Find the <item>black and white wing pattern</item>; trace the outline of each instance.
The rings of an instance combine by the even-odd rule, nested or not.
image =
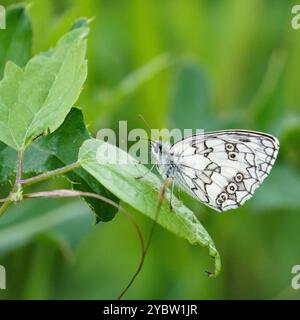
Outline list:
[[[221,212],[231,209],[240,207],[242,205],[253,196],[255,189],[257,189],[270,172],[277,156],[279,148],[279,141],[274,137],[267,134],[257,132],[241,130],[228,130],[207,133],[200,135],[195,135],[176,143],[171,147],[170,151],[177,159],[178,169],[174,178],[177,183],[187,191],[210,207]]]

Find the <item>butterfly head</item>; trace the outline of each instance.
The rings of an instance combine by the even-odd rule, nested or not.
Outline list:
[[[151,152],[158,163],[161,163],[168,159],[170,156],[170,146],[168,143],[160,141],[153,141],[155,142],[151,142]]]

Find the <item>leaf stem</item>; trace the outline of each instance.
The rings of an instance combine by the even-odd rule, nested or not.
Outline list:
[[[23,162],[24,156],[24,150],[20,150],[18,153],[18,159],[17,168],[16,177],[15,186],[18,187],[21,185],[22,173]]]
[[[71,171],[81,166],[79,162],[74,162],[76,163],[73,163],[57,169],[43,173],[39,175],[29,178],[28,179],[20,180],[20,184],[23,186],[27,186],[43,181],[58,175],[61,174]]]
[[[146,254],[150,246],[153,236],[157,223],[160,210],[163,203],[165,194],[172,181],[170,178],[168,178],[164,180],[164,181],[159,192],[158,198],[158,202],[155,215],[148,239],[145,250],[145,254]]]
[[[13,190],[13,192],[17,192],[21,190],[21,183],[22,173],[24,154],[24,150],[20,150],[18,153],[18,157],[17,168],[15,184]],[[10,193],[10,194],[7,198],[1,199],[0,198],[0,202],[2,202],[3,203],[0,209],[0,216],[2,216],[6,211],[12,202],[12,193]]]
[[[166,191],[171,183],[171,179],[166,179],[163,184],[160,190],[158,200],[158,204],[156,210],[155,217],[152,224],[148,240],[146,244],[145,248],[143,252],[143,262],[145,258],[150,246],[153,237],[159,214],[164,198]],[[134,281],[135,277],[133,277],[131,282],[128,283],[128,284],[121,293],[116,300],[120,300],[129,289]],[[140,271],[140,269],[138,269],[136,273],[136,277]]]
[[[131,214],[130,214],[124,209],[119,205],[113,201],[107,198],[100,195],[94,193],[72,190],[60,189],[62,190],[45,191],[25,194],[23,199],[36,198],[41,198],[45,197],[50,198],[55,198],[78,197],[88,197],[95,198],[113,206],[123,213],[130,221],[134,226],[137,232],[140,241],[141,249],[141,258],[138,266],[136,270],[130,280],[128,284],[118,297],[118,300],[122,298],[122,297],[128,290],[132,285],[140,272],[143,266],[145,258],[146,253],[144,241],[142,233],[140,228],[137,222]]]
[[[9,197],[4,198],[0,199],[0,203],[4,203],[11,200],[11,198]]]
[[[2,216],[8,208],[12,202],[10,199],[6,199],[6,200],[3,204],[0,209],[0,216]]]

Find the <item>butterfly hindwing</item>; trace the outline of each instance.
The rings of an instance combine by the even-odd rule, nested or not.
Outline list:
[[[219,211],[224,211],[239,207],[252,197],[255,190],[269,174],[277,156],[279,147],[279,142],[275,137],[265,134],[251,131],[237,130],[230,131],[221,131],[192,136],[176,143],[171,147],[170,152],[176,156],[179,169],[174,176],[175,181],[187,191],[200,200],[209,206]]]

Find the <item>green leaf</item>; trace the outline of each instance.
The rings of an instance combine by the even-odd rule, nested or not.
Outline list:
[[[79,109],[73,108],[61,127],[53,133],[45,137],[42,137],[32,144],[34,148],[58,159],[62,164],[61,166],[69,164],[77,161],[79,149],[83,142],[91,137],[85,125],[82,113]],[[73,182],[73,189],[88,192],[93,192],[104,196],[116,202],[120,201],[99,183],[96,179],[83,169],[76,169],[75,171],[65,175]],[[109,221],[114,217],[117,211],[115,208],[98,200],[89,198],[85,198],[85,199],[95,213],[98,221]],[[55,165],[52,169],[57,168],[53,161],[50,161],[51,166]]]
[[[64,165],[59,161],[52,156],[45,152],[34,147],[34,144],[31,144],[28,148],[25,154],[23,166],[23,177],[30,177],[37,174],[48,171],[53,169]],[[6,182],[8,180],[13,180],[16,171],[18,155],[16,150],[9,147],[3,143],[0,142],[0,183]]]
[[[5,65],[7,61],[12,61],[18,65],[18,66],[23,67],[29,59],[30,57],[32,42],[32,32],[31,23],[29,18],[27,14],[25,6],[21,4],[9,6],[6,12],[6,30],[0,30],[0,79],[2,78]]]
[[[54,132],[46,136],[41,137],[32,143],[26,151],[23,166],[23,176],[29,177],[55,169],[77,161],[79,149],[83,142],[91,137],[85,125],[82,113],[79,109],[73,108],[66,118],[64,123]],[[119,199],[101,185],[96,179],[83,169],[76,169],[76,170],[64,175],[72,182],[74,190],[97,193],[102,195],[118,203]],[[17,151],[0,143],[0,182],[4,182],[12,178],[16,171],[17,159]],[[84,198],[95,214],[97,222],[102,221],[111,221],[117,212],[117,209],[99,200],[90,198]]]
[[[135,179],[148,171],[145,166],[138,164],[137,161],[122,150],[103,141],[91,139],[84,143],[80,149],[79,156],[79,160],[83,168],[96,178],[102,184],[124,202],[152,219],[155,219],[158,196],[162,183],[154,174],[150,172],[142,179]],[[172,203],[173,209],[170,213],[168,201],[163,202],[157,221],[163,227],[180,237],[187,239],[190,243],[203,246],[208,247],[210,255],[214,258],[215,264],[215,268],[214,275],[217,276],[221,269],[221,263],[219,254],[216,249],[213,241],[207,232],[192,212],[174,197]],[[128,163],[124,164],[120,164],[112,163],[112,158],[115,154],[117,161],[128,157]],[[110,155],[110,157],[104,158],[105,154]],[[97,154],[99,156],[100,164],[97,160]],[[169,191],[166,196],[170,197]]]
[[[87,63],[85,59],[86,45],[86,37],[89,29],[85,27],[81,27],[73,30],[64,35],[58,43],[56,48],[45,53],[40,54],[30,60],[27,64],[24,70],[11,62],[6,63],[3,80],[0,83],[0,140],[17,150],[24,150],[36,137],[49,130],[51,132],[57,129],[63,122],[66,116],[77,99],[79,95],[87,74]]]
[[[80,18],[76,19],[72,26],[71,25],[70,31],[76,29],[84,27],[88,27],[88,22],[87,18]]]

